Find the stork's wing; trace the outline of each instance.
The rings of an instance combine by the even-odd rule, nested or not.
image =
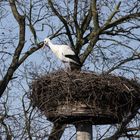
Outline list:
[[[82,65],[78,56],[79,55],[76,55],[72,48],[70,46],[66,45],[61,45],[61,52],[64,52],[62,54],[67,58],[71,59],[72,61],[73,59],[73,63],[74,63],[81,66]]]
[[[75,61],[76,64],[81,65],[82,65],[78,56],[76,55],[65,55],[65,57],[69,58]]]

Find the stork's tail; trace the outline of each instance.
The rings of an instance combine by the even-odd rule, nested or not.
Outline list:
[[[77,56],[79,55],[66,55],[64,56],[71,59],[70,65],[71,71],[77,70],[81,70],[82,64],[80,61],[79,57]]]
[[[65,57],[70,58],[72,61],[69,63],[73,63],[77,65],[82,66],[82,63],[81,63],[79,58],[78,55],[65,55]]]

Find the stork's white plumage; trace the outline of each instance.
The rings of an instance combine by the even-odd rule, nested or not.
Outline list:
[[[66,45],[61,45],[53,44],[49,38],[46,38],[44,41],[44,46],[46,46],[46,45],[50,47],[50,48],[53,52],[62,62],[67,63],[73,63],[77,65],[81,66],[81,63],[78,56],[77,56],[70,46]]]

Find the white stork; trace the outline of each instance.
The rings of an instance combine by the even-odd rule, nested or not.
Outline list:
[[[53,44],[49,38],[45,38],[47,39],[44,39],[44,46],[49,46],[52,51],[63,63],[67,63],[69,64],[71,63],[79,66],[83,66],[82,65],[78,56],[78,55],[75,54],[75,53],[70,46],[66,45],[61,45]]]

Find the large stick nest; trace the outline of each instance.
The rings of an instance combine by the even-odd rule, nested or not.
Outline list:
[[[32,83],[31,93],[30,96],[32,104],[40,109],[50,120],[57,119],[58,117],[67,119],[65,121],[76,118],[75,120],[79,120],[81,117],[88,118],[94,118],[94,123],[98,124],[111,123],[115,123],[121,121],[124,116],[133,111],[133,108],[140,105],[140,84],[133,80],[129,80],[123,77],[119,77],[111,75],[98,75],[94,73],[88,72],[70,72],[68,73],[63,71],[59,71],[42,76],[34,80]]]

